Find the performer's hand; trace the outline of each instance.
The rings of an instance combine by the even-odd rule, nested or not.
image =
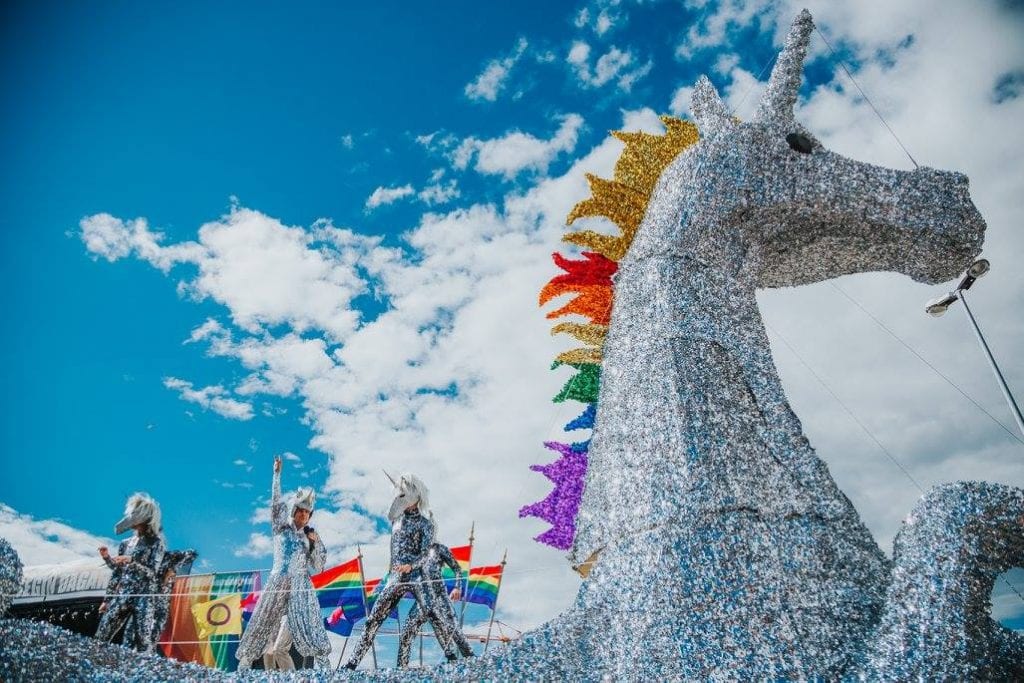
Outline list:
[[[279,473],[281,471],[282,461],[281,456],[276,456],[274,460],[274,464],[273,468],[275,473]]]
[[[123,555],[113,556],[112,561],[113,563],[119,565],[125,565],[131,562],[131,557]]]
[[[460,588],[456,587],[451,591],[450,596],[451,599],[457,601],[461,599],[461,593]]]
[[[99,607],[97,611],[101,614],[105,613],[108,609],[108,605],[106,601],[103,601]]]
[[[310,531],[310,532],[306,534],[307,538],[312,542],[316,542],[320,539],[315,531]]]
[[[109,551],[107,547],[105,546],[100,546],[98,549],[100,556],[105,559],[109,556]]]
[[[396,571],[401,574],[405,574],[411,572],[412,568],[411,564],[402,564],[394,567]]]

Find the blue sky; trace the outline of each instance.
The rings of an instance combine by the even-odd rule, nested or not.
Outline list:
[[[476,520],[480,563],[496,562],[508,547],[513,568],[550,567],[544,579],[524,573],[511,583],[511,623],[530,625],[568,605],[576,585],[560,554],[530,541],[544,525],[515,517],[517,508],[546,494],[547,485],[526,466],[550,459],[540,447],[572,413],[546,404],[564,378],[546,371],[555,348],[534,305],[569,206],[584,197],[582,172],[608,173],[618,150],[605,134],[624,125],[653,130],[655,113],[686,114],[686,86],[707,72],[739,116],[750,116],[794,4],[738,1],[719,3],[446,3],[442,8],[377,2],[372,7],[260,4],[7,4],[0,25],[0,83],[7,103],[0,111],[0,277],[9,299],[0,346],[8,367],[0,430],[0,501],[35,520],[60,520],[91,535],[108,536],[128,493],[144,488],[162,502],[170,544],[198,548],[208,566],[223,570],[269,565],[260,517],[274,454],[291,453],[284,486],[316,485],[336,560],[363,544],[371,574],[384,564],[381,511],[389,494],[378,467],[419,470],[435,490],[443,540],[457,545]],[[1022,23],[1019,9],[995,2],[970,15],[907,3],[811,3],[819,25],[921,163],[968,172],[987,220],[992,254],[1019,254],[1023,243],[1010,221],[1022,183],[1015,162],[1024,146],[1019,129],[1024,58],[1013,37]],[[982,478],[1022,485],[1019,444],[897,349],[855,310],[836,311],[835,294],[824,285],[762,297],[766,320],[788,335],[923,483]],[[917,494],[785,351],[776,349],[782,377],[813,441],[886,550]],[[905,314],[935,291],[881,274],[843,279],[844,286],[948,373],[992,413],[1013,427],[965,328],[950,319],[938,323]],[[833,148],[856,158],[903,168],[910,164],[816,36],[799,116]],[[1021,323],[998,314],[1024,290],[1024,281],[995,259],[990,298],[977,303],[997,353],[1021,346]],[[82,219],[107,214],[106,234],[126,239],[137,216],[163,239],[116,248],[86,244]],[[252,294],[262,286],[289,293],[318,253],[329,264],[327,304],[315,288],[268,304]],[[295,243],[307,250],[293,263],[265,245]],[[248,258],[262,280],[250,284],[229,276]],[[179,257],[158,249],[199,245],[203,255]],[[321,218],[347,235],[313,238]],[[338,306],[359,314],[348,322],[328,307],[334,287]],[[989,130],[980,141],[950,135],[949,130]],[[1011,361],[1007,376],[1024,387],[1024,368]],[[335,352],[345,356],[336,368],[318,369]]]

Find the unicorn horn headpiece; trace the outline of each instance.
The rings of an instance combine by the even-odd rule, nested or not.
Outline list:
[[[159,506],[155,500],[146,493],[134,493],[127,501],[123,517],[115,526],[115,533],[120,534],[138,525],[146,524],[152,534],[161,534],[161,515]]]
[[[316,495],[313,489],[308,487],[302,487],[297,489],[293,496],[293,513],[295,509],[302,509],[306,510],[312,514],[314,507]]]

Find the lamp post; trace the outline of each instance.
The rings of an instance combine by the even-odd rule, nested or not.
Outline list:
[[[1014,417],[1020,431],[1024,436],[1024,418],[995,360],[972,312],[965,297],[965,291],[971,287],[975,281],[985,275],[990,270],[990,263],[985,259],[979,259],[970,266],[954,290],[945,295],[929,301],[926,305],[926,312],[935,317],[939,317],[945,314],[949,307],[958,300],[962,301],[972,327]]]

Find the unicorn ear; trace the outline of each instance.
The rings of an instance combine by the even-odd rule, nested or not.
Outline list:
[[[803,65],[814,24],[810,13],[804,8],[793,22],[790,32],[774,66],[764,95],[759,104],[755,119],[762,122],[791,120],[793,116],[793,109],[797,99],[803,73]]]
[[[706,75],[702,75],[695,85],[691,99],[691,113],[703,137],[732,127],[733,122],[727,110],[716,89]]]

